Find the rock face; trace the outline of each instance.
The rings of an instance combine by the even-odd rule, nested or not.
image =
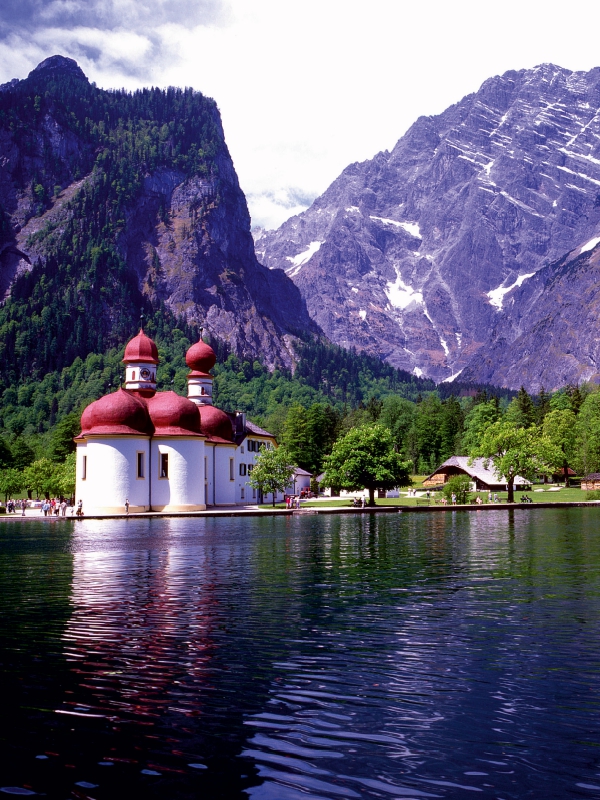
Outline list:
[[[86,306],[83,291],[103,293],[93,309],[103,308],[101,320],[83,312],[79,324],[107,331],[98,348],[120,343],[109,338],[115,319],[124,314],[115,304],[135,306],[126,310],[135,320],[139,311],[164,307],[200,325],[230,345],[234,353],[273,365],[293,365],[291,339],[297,332],[316,331],[298,289],[284,273],[268,271],[255,257],[248,210],[226,144],[216,104],[195,92],[149,90],[133,95],[104,92],[91,86],[75,61],[55,55],[41,63],[25,81],[13,81],[0,87],[0,298],[29,303],[32,289],[13,290],[20,276],[54,257],[53,274],[65,269],[61,237],[70,236],[67,250],[79,248],[83,255],[80,262],[91,274],[69,276],[70,283],[53,289],[81,299],[80,308]],[[102,277],[92,263],[94,254],[85,255],[86,242],[97,251],[125,263],[124,281],[99,288]],[[99,204],[118,208],[119,192],[129,191],[131,180],[127,173],[142,181],[118,219],[105,214],[100,224]],[[118,165],[130,157],[136,161],[119,170]],[[169,116],[169,104],[178,110],[179,117]],[[77,341],[94,340],[83,332]]]
[[[564,256],[600,235],[600,68],[579,74],[549,64],[530,70],[510,72],[486,81],[477,93],[466,97],[439,116],[419,119],[393,148],[364,163],[351,165],[306,212],[287,221],[277,231],[257,232],[255,244],[258,259],[272,269],[284,271],[299,287],[311,315],[330,339],[343,346],[353,345],[382,357],[398,367],[439,380],[456,375],[478,381],[488,379],[517,389],[521,385],[553,387],[562,377],[596,373],[586,354],[573,352],[590,333],[575,305],[576,290],[570,285],[572,304],[565,302],[560,313],[551,299],[552,325],[571,329],[569,345],[561,336],[554,337],[553,355],[532,353],[525,371],[522,357],[506,351],[506,345],[523,335],[535,309],[570,279],[558,277],[567,266]],[[576,270],[591,293],[595,257],[588,251],[582,262],[576,260]]]
[[[542,269],[511,292],[507,299],[505,313],[498,316],[497,324],[491,332],[490,342],[483,347],[461,374],[460,380],[489,383],[514,388],[524,385],[532,392],[537,392],[543,387],[548,390],[554,390],[568,384],[576,385],[584,381],[600,382],[600,338],[597,333],[600,315],[600,236],[594,238],[549,266]]]

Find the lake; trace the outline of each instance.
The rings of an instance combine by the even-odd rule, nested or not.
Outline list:
[[[5,793],[60,798],[251,798],[255,800],[304,800],[352,798],[600,798],[600,508],[578,508],[381,515],[199,518],[0,522],[0,620],[2,689],[0,790]]]

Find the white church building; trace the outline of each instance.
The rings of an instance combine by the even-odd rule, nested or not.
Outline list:
[[[159,361],[156,344],[142,330],[127,345],[123,360],[126,373],[125,387],[103,397],[87,406],[81,417],[81,432],[75,439],[77,447],[76,500],[82,500],[85,515],[122,514],[128,499],[131,512],[156,511],[173,512],[200,511],[212,506],[246,505],[271,500],[271,495],[261,498],[248,482],[256,456],[263,447],[271,448],[277,446],[274,436],[246,420],[244,412],[227,413],[213,406],[212,378],[210,371],[217,361],[213,349],[201,340],[187,351],[186,362],[189,367],[187,399],[171,391],[156,391],[156,372]]]

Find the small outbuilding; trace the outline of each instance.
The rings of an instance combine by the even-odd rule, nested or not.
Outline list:
[[[582,479],[581,484],[581,489],[587,491],[600,490],[600,473],[592,473],[587,475]]]
[[[475,485],[475,491],[498,491],[505,490],[507,485],[506,479],[502,476],[498,475],[491,464],[486,469],[483,458],[477,458],[472,460],[467,456],[452,456],[423,481],[423,488],[440,488],[451,478],[457,475],[467,475]],[[530,487],[530,481],[520,476],[516,476],[513,482],[514,488],[524,489]]]

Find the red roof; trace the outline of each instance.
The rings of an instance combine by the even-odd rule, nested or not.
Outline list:
[[[203,341],[200,341],[190,347],[186,354],[186,363],[194,373],[208,374],[209,370],[213,368],[216,362],[216,355],[213,349]]]
[[[168,436],[201,435],[200,424],[200,418],[197,407],[194,403],[172,391],[158,393],[146,400],[147,406],[154,429],[154,435],[159,436],[164,435]]]
[[[157,347],[154,341],[147,336],[141,329],[137,336],[132,339],[126,346],[123,361],[125,363],[130,362],[159,364],[159,360]]]
[[[213,437],[231,442],[233,438],[233,430],[231,421],[228,415],[223,411],[211,405],[204,405],[200,407],[201,430],[206,436]]]
[[[144,400],[129,392],[119,389],[117,392],[107,395],[92,403],[84,411],[81,419],[82,435],[91,434],[108,434],[151,435],[151,423]]]

